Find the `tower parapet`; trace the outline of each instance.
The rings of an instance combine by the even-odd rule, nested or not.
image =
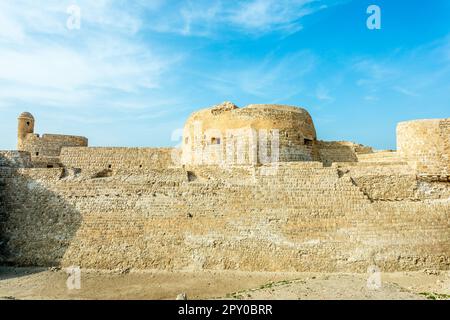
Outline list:
[[[34,132],[34,125],[35,121],[33,115],[28,112],[24,112],[19,115],[18,120],[18,134],[17,149],[20,151],[25,151],[24,148],[25,142],[29,134],[33,134]]]

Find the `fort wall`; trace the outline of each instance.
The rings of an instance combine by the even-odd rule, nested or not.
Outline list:
[[[222,104],[195,112],[187,120],[183,131],[182,164],[220,164],[225,162],[229,164],[257,164],[273,162],[304,161],[318,160],[315,150],[316,133],[312,119],[308,112],[302,108],[280,105],[249,105],[240,109],[231,103],[227,102]],[[271,147],[276,140],[276,149]]]
[[[434,119],[430,120],[418,120],[399,123],[397,127],[397,146],[399,155],[413,167],[419,174],[428,175],[433,175],[450,176],[450,119]]]
[[[374,264],[384,271],[415,270],[426,268],[450,269],[450,202],[426,197],[410,200],[409,196],[392,201],[371,200],[353,180],[351,174],[342,174],[337,167],[324,167],[318,162],[280,163],[275,174],[267,174],[262,167],[246,166],[223,168],[215,166],[191,166],[184,168],[163,168],[95,178],[83,174],[83,170],[72,175],[63,174],[66,168],[44,169],[17,169],[13,172],[7,168],[0,169],[0,180],[6,188],[0,190],[0,194],[8,203],[8,216],[1,223],[7,257],[4,262],[12,264],[45,266],[58,265],[78,265],[84,268],[193,270],[200,269],[266,271],[366,271],[368,266]]]
[[[32,167],[31,157],[30,156],[29,152],[19,151],[1,151],[0,149],[0,167],[23,168]]]
[[[152,168],[166,168],[173,165],[173,161],[180,157],[174,148],[133,148],[111,147],[71,147],[69,148],[62,148],[60,159],[62,166],[69,168],[78,168],[84,170],[101,170],[105,169],[120,170],[140,170]]]
[[[26,112],[19,115],[18,138],[19,151],[0,151],[0,263],[25,266],[76,266],[98,269],[127,269],[289,271],[365,272],[370,265],[376,265],[383,271],[420,270],[426,268],[450,270],[450,227],[449,120],[430,120],[401,123],[398,128],[399,152],[374,152],[371,148],[348,142],[331,142],[317,141],[312,119],[305,109],[274,105],[251,105],[241,109],[228,103],[192,114],[185,127],[182,150],[170,148],[117,148],[87,147],[87,139],[81,137],[34,134],[34,117]],[[276,152],[268,142],[264,150],[250,149],[245,130],[259,134],[261,129],[280,143]],[[228,138],[232,142],[234,158],[228,165],[223,165],[216,151],[223,152]],[[211,163],[191,161],[199,150]],[[254,160],[255,154],[259,157],[266,152],[270,159],[266,165]],[[197,120],[203,121],[203,129],[196,133],[195,124]],[[269,156],[279,151],[278,162]],[[53,163],[58,167],[46,168]]]

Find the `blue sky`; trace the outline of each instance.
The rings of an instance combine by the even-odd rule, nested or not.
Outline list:
[[[450,0],[421,1],[417,0],[321,0],[271,0],[121,1],[55,0],[41,1],[1,0],[0,7],[0,149],[14,149],[16,142],[16,118],[21,111],[31,111],[36,117],[36,133],[62,133],[88,136],[91,146],[166,146],[178,144],[170,138],[192,111],[226,101],[242,106],[252,103],[276,103],[302,106],[312,114],[320,140],[349,140],[373,146],[379,149],[395,149],[395,127],[397,122],[411,119],[450,117]],[[381,8],[381,30],[368,30],[366,8],[373,3]],[[81,10],[81,29],[67,29],[67,8],[75,3]]]

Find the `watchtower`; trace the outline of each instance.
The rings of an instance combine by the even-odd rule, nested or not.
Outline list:
[[[20,151],[24,151],[24,143],[28,134],[33,134],[34,132],[34,126],[35,122],[34,118],[32,114],[28,112],[24,112],[19,115],[18,120],[18,136],[17,149]]]

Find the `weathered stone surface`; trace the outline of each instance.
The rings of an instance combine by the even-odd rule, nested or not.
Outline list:
[[[65,167],[72,168],[79,168],[83,170],[97,170],[110,169],[115,170],[128,169],[132,170],[134,169],[143,171],[145,169],[169,167],[175,164],[173,160],[177,159],[177,151],[172,148],[131,148],[109,147],[72,147],[68,148],[62,148],[60,159],[61,164]]]
[[[397,145],[400,156],[406,161],[419,173],[429,175],[433,175],[450,176],[450,118],[448,119],[437,119],[409,121],[400,123],[397,128]]]
[[[84,146],[88,146],[88,139],[84,137],[67,135],[47,134],[40,136],[34,133],[35,118],[28,112],[22,112],[18,118],[18,138],[17,147],[19,151],[24,151],[29,152],[34,166],[39,167],[52,167],[59,166],[59,158],[62,147]]]
[[[316,133],[312,119],[308,112],[304,109],[290,106],[258,104],[239,108],[231,103],[227,102],[220,105],[194,112],[187,121],[183,131],[182,164],[219,164],[223,162],[243,164],[261,163],[261,156],[257,141],[259,139],[269,140],[269,137],[275,137],[280,142],[277,151],[279,161],[306,161],[317,160],[314,149],[314,143],[316,139]],[[267,142],[267,156],[273,155],[270,142]]]

